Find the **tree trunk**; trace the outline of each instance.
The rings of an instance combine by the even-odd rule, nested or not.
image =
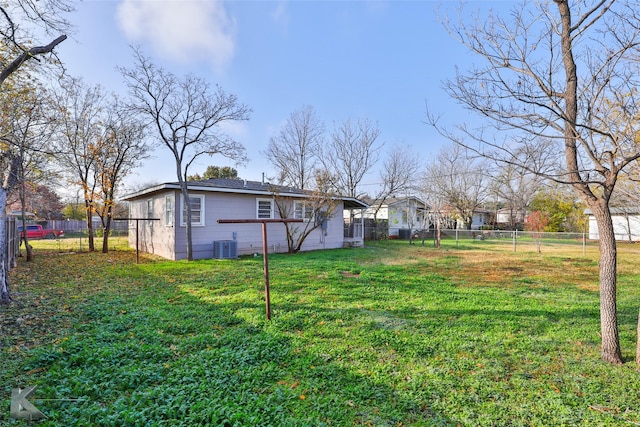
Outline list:
[[[600,248],[599,276],[600,282],[600,316],[602,345],[601,350],[601,358],[605,361],[612,363],[621,364],[622,360],[618,329],[616,296],[617,278],[617,250],[612,220],[608,206],[604,201],[600,201],[590,206],[596,220],[599,234]]]
[[[192,231],[191,216],[192,216],[188,190],[188,183],[185,181],[180,182],[183,199],[186,215],[185,221],[186,225],[186,241],[187,245],[186,249],[187,261],[193,261]]]
[[[0,304],[8,304],[13,300],[10,292],[8,278],[7,242],[6,223],[6,205],[7,191],[4,187],[0,186]],[[26,230],[23,230],[26,234]]]
[[[636,360],[636,364],[640,365],[640,311],[639,313],[638,319],[637,336],[637,341]]]
[[[88,235],[88,242],[89,252],[93,252],[95,250],[94,237],[92,217],[93,213],[90,204],[86,198],[85,203],[86,219]]]
[[[34,259],[33,247],[29,243],[27,232],[27,224],[25,218],[25,211],[23,207],[22,212],[22,230],[21,244],[25,244],[26,260],[28,262],[32,262]]]
[[[23,181],[19,186],[19,195],[21,206],[21,219],[23,232],[23,236],[21,242],[25,244],[26,260],[27,262],[31,262],[35,259],[33,248],[29,243],[27,230],[26,213],[26,203],[25,184]]]
[[[26,262],[30,262],[34,261],[35,257],[33,250],[33,248],[28,241],[28,240],[25,233],[25,238],[23,241],[25,245],[26,257]]]
[[[102,251],[104,253],[108,253],[108,241],[110,232],[111,222],[111,212],[108,212],[107,216],[106,217],[104,228],[103,240]]]

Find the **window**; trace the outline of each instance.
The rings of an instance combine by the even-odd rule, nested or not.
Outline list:
[[[296,219],[311,219],[313,216],[313,207],[307,206],[304,202],[300,201],[294,201],[294,208],[293,217]]]
[[[174,222],[174,209],[175,200],[173,195],[167,195],[165,198],[165,225],[168,226],[173,226]]]
[[[191,209],[191,226],[205,226],[204,195],[189,195],[189,202]],[[187,212],[187,207],[182,197],[182,212],[181,225],[184,226],[186,225]]]
[[[269,219],[273,218],[273,199],[257,199],[257,219]]]
[[[154,217],[153,206],[153,199],[148,199],[146,205],[147,203],[147,213],[146,217],[147,219],[151,219]],[[153,221],[147,221],[149,227],[152,227],[153,225]]]

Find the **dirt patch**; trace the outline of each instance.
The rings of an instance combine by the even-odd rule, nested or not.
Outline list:
[[[360,274],[347,271],[341,271],[340,273],[343,277],[350,278],[356,278],[360,277]]]

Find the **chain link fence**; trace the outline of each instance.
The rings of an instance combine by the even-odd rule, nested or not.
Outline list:
[[[477,230],[443,229],[440,233],[441,244],[451,247],[461,248],[477,242],[483,242],[510,245],[515,252],[519,249],[526,250],[540,250],[543,246],[570,245],[576,247],[581,247],[585,250],[589,247],[598,247],[600,241],[589,239],[588,233],[543,232],[496,230]],[[405,239],[414,244],[430,245],[437,246],[437,230],[410,231],[408,230],[400,235],[411,236]]]

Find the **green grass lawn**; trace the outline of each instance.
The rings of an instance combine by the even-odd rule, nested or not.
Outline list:
[[[640,375],[634,359],[640,291],[639,251],[633,244],[620,246],[619,313],[625,365],[613,366],[599,361],[599,327],[596,249],[577,246],[513,252],[510,243],[470,242],[456,248],[446,241],[442,250],[394,241],[367,244],[365,248],[321,251],[291,255],[270,255],[272,321],[265,320],[262,258],[173,262],[147,256],[135,265],[135,255],[121,239],[113,239],[110,254],[70,252],[63,242],[33,242],[37,252],[35,263],[22,263],[10,274],[16,303],[0,309],[0,425],[24,425],[8,418],[11,388],[38,385],[31,401],[49,417],[34,425],[53,426],[440,426],[623,426],[640,424]]]

